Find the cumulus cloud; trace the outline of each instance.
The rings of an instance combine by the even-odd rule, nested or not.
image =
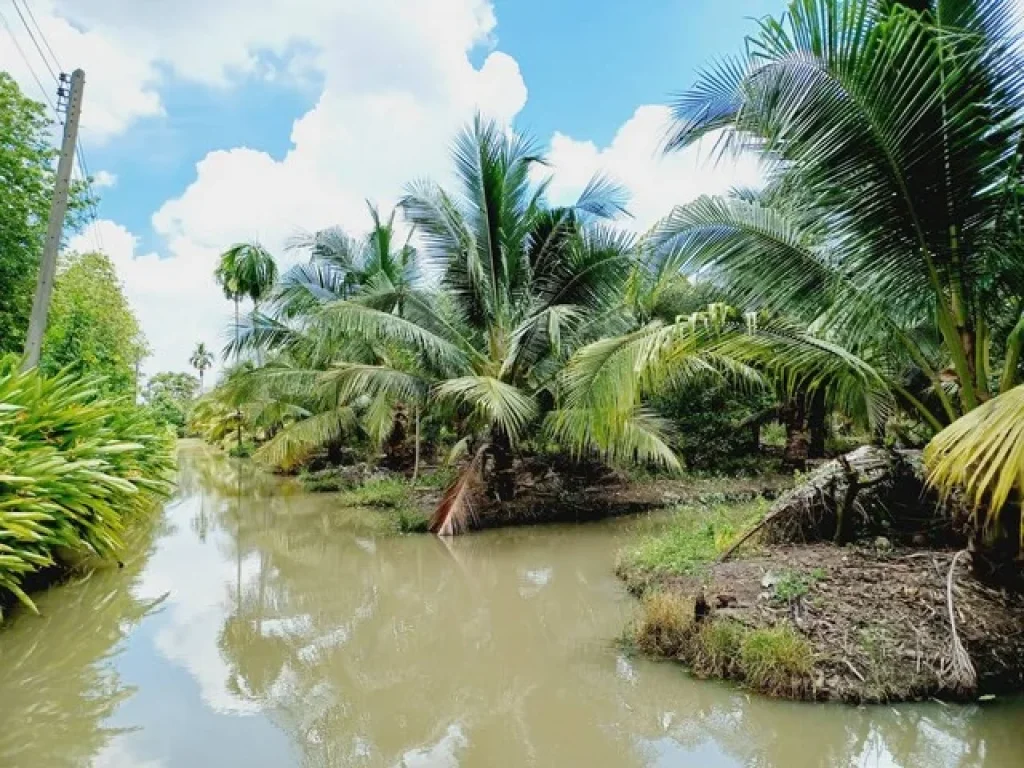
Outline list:
[[[714,139],[665,157],[661,150],[669,120],[669,109],[663,106],[647,105],[638,108],[630,119],[621,126],[608,146],[600,148],[590,141],[576,139],[556,132],[551,140],[548,156],[549,168],[538,167],[535,172],[538,178],[551,175],[550,195],[556,202],[567,203],[576,198],[595,173],[603,173],[625,186],[631,196],[629,210],[633,217],[626,225],[644,232],[670,212],[673,206],[691,201],[701,195],[726,193],[730,188],[756,186],[760,183],[762,174],[756,158],[750,155],[733,158],[720,158],[712,151]]]
[[[100,188],[107,188],[115,186],[118,178],[116,174],[105,170],[98,170],[93,176],[93,186]]]
[[[73,25],[68,18],[57,14],[51,3],[33,3],[33,17],[25,15],[25,23],[8,8],[3,8],[3,16],[19,45],[0,45],[0,69],[11,73],[29,96],[39,101],[56,100],[57,84],[50,75],[29,34],[30,29],[39,43],[51,68],[82,69],[87,73],[81,121],[81,135],[85,141],[102,142],[124,131],[131,123],[139,118],[163,114],[163,106],[155,87],[159,73],[151,53],[127,37],[119,36],[101,28],[85,28]],[[44,39],[58,59],[55,63],[43,43]],[[42,81],[44,94],[36,83],[33,73]]]
[[[114,260],[154,351],[146,371],[184,368],[193,344],[200,339],[219,347],[231,309],[211,280],[218,253],[234,241],[260,239],[286,266],[298,257],[283,248],[292,234],[338,224],[356,233],[370,225],[364,200],[370,199],[385,210],[396,203],[406,182],[422,177],[443,178],[449,167],[447,148],[454,132],[478,110],[509,123],[526,103],[527,91],[516,60],[493,47],[495,20],[490,4],[484,0],[381,0],[377,2],[322,0],[255,0],[147,5],[117,0],[93,0],[57,5],[76,25],[116,39],[136,37],[155,63],[169,68],[175,75],[216,87],[230,86],[238,77],[260,74],[260,57],[270,52],[291,62],[290,51],[301,51],[301,69],[316,68],[324,86],[316,105],[293,123],[291,148],[281,160],[255,149],[239,147],[213,151],[197,162],[194,179],[179,195],[166,201],[152,216],[152,229],[165,244],[160,253],[139,253],[137,236],[112,220],[93,224]],[[85,250],[95,234],[86,230],[69,246]],[[477,67],[468,54],[482,45],[491,51]]]
[[[86,46],[95,58],[90,77],[93,137],[113,136],[139,117],[162,110],[157,87],[170,77],[224,89],[250,78],[316,78],[323,86],[318,102],[292,125],[290,150],[280,159],[254,148],[234,147],[211,152],[197,162],[192,182],[153,213],[151,225],[160,249],[141,253],[137,235],[110,219],[91,224],[113,259],[154,351],[145,371],[186,369],[189,352],[198,340],[220,348],[232,309],[211,279],[218,253],[235,241],[258,239],[280,257],[282,269],[299,257],[283,248],[295,231],[340,225],[355,233],[368,227],[365,198],[388,210],[410,180],[427,177],[445,181],[450,170],[447,148],[453,135],[478,110],[509,124],[527,101],[527,88],[515,59],[495,47],[496,20],[489,0],[234,0],[181,0],[176,3],[139,3],[134,0],[55,0],[36,9],[51,41]],[[556,132],[550,141],[551,193],[557,202],[576,195],[596,171],[604,171],[627,186],[632,194],[633,226],[643,230],[677,203],[758,180],[756,164],[747,158],[728,166],[711,164],[703,147],[664,158],[657,152],[668,112],[663,107],[641,106],[606,147]],[[97,234],[86,230],[69,245],[85,251]],[[481,48],[490,52],[479,65],[472,64],[470,53]],[[123,60],[104,59],[112,49]]]

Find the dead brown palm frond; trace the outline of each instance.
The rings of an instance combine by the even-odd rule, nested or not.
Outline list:
[[[475,518],[474,500],[478,497],[483,486],[482,470],[484,457],[491,446],[488,442],[478,449],[473,458],[463,469],[451,486],[447,489],[431,519],[428,528],[430,532],[440,536],[449,536],[458,535],[466,531],[469,525]]]

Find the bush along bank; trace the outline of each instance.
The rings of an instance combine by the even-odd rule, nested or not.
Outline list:
[[[1024,601],[1015,585],[995,584],[975,576],[977,554],[964,551],[968,539],[951,510],[914,483],[916,458],[867,447],[825,466],[774,504],[682,508],[673,523],[621,554],[617,572],[642,600],[637,617],[626,633],[626,642],[641,653],[683,661],[696,676],[734,680],[757,692],[788,698],[872,703],[936,698],[957,700],[1024,691]]]
[[[48,378],[33,370],[25,373],[0,372],[0,610],[18,601],[34,611],[35,607],[26,591],[46,584],[69,567],[92,557],[115,561],[122,545],[122,534],[135,518],[149,513],[170,494],[174,460],[174,439],[167,429],[157,425],[132,403],[102,397],[99,378],[80,379],[67,373]]]

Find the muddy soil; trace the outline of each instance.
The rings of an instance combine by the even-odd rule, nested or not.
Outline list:
[[[620,572],[636,594],[652,589],[672,590],[707,602],[708,620],[734,620],[755,629],[789,621],[809,640],[815,652],[814,672],[808,698],[857,702],[890,702],[931,698],[956,699],[1024,691],[1024,599],[1021,595],[985,586],[970,575],[967,557],[961,557],[954,574],[953,598],[955,619],[961,641],[977,673],[977,688],[959,689],[951,672],[952,639],[947,601],[947,579],[954,551],[895,549],[884,539],[874,544],[844,547],[821,544],[771,547],[740,559],[712,565],[699,575],[684,577],[635,572]]]

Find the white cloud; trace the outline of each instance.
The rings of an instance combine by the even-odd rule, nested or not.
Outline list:
[[[199,340],[220,348],[232,309],[211,278],[218,253],[233,242],[259,238],[286,265],[297,257],[284,251],[285,241],[299,229],[312,230],[336,223],[355,233],[369,225],[364,202],[368,198],[387,210],[410,180],[428,176],[444,181],[450,169],[447,148],[454,133],[478,109],[509,123],[526,103],[527,89],[515,59],[493,47],[496,21],[489,0],[244,0],[181,0],[176,3],[139,3],[132,0],[61,0],[36,12],[51,20],[52,39],[87,45],[98,63],[88,77],[100,81],[92,123],[95,136],[110,136],[141,115],[160,108],[159,97],[150,87],[161,71],[214,87],[229,87],[243,77],[308,78],[313,71],[323,83],[318,103],[293,123],[290,151],[280,160],[254,148],[236,147],[210,152],[196,164],[195,178],[178,196],[166,201],[152,216],[153,231],[163,241],[159,252],[139,253],[137,236],[112,220],[94,224],[113,259],[154,351],[145,371],[185,369],[192,346]],[[756,163],[746,158],[731,166],[712,166],[700,148],[663,158],[657,153],[668,112],[664,107],[643,106],[625,123],[605,148],[558,133],[551,138],[552,196],[565,200],[578,193],[595,171],[604,170],[632,191],[633,226],[644,229],[678,203],[734,185],[757,183]],[[483,45],[491,50],[480,66],[473,66],[468,53]],[[72,241],[71,248],[86,249],[94,234],[88,231]],[[108,48],[124,58],[123,68],[113,67]],[[68,20],[50,18],[53,7]],[[117,100],[115,84],[127,89]],[[108,79],[113,93],[103,96]]]
[[[81,135],[85,141],[104,141],[123,131],[136,119],[162,114],[163,108],[155,87],[159,73],[149,52],[127,39],[99,29],[77,27],[55,14],[48,3],[33,3],[33,14],[42,32],[42,40],[29,15],[25,15],[28,30],[19,17],[5,6],[3,14],[28,62],[28,66],[13,44],[0,45],[0,70],[8,70],[31,98],[38,100],[49,98],[55,102],[57,85],[44,64],[29,35],[29,28],[45,52],[44,39],[58,59],[55,63],[47,51],[46,57],[52,68],[83,69],[86,74],[81,123]],[[39,77],[46,92],[45,97],[31,75],[30,68]]]
[[[552,137],[548,157],[550,167],[537,169],[537,177],[549,175],[553,178],[548,192],[554,201],[566,203],[575,199],[595,173],[604,173],[627,188],[631,195],[629,210],[634,217],[627,225],[644,232],[670,212],[673,206],[691,201],[700,195],[726,193],[731,187],[756,186],[761,182],[761,172],[755,157],[748,155],[737,158],[719,158],[712,150],[714,140],[665,156],[661,150],[670,116],[668,107],[646,105],[638,108],[630,119],[620,127],[608,147],[598,148],[593,142],[578,140],[557,132]]]
[[[98,170],[93,176],[93,187],[106,188],[116,186],[118,178],[116,174],[105,170]]]
[[[233,242],[258,238],[286,264],[297,257],[284,251],[285,241],[299,229],[312,230],[337,223],[354,232],[369,226],[364,200],[371,199],[385,210],[396,202],[406,182],[422,177],[443,178],[449,167],[447,148],[454,133],[478,108],[501,120],[510,121],[526,102],[527,90],[515,59],[493,49],[478,68],[471,63],[468,52],[479,46],[492,46],[495,18],[486,0],[380,0],[376,2],[321,0],[261,0],[206,3],[198,0],[155,6],[111,0],[60,5],[75,23],[117,38],[138,37],[136,43],[151,48],[152,60],[171,67],[176,74],[215,86],[228,85],[238,73],[258,73],[261,51],[284,55],[294,46],[301,46],[302,70],[317,67],[324,86],[317,104],[293,124],[291,150],[280,160],[255,149],[239,147],[211,152],[197,163],[194,181],[177,197],[166,201],[152,216],[153,229],[166,245],[162,253],[137,253],[137,237],[113,221],[98,222],[101,238],[113,258],[154,352],[145,370],[183,369],[194,344],[201,339],[219,348],[231,310],[211,278],[218,253]],[[69,247],[86,249],[94,234],[86,230]]]

